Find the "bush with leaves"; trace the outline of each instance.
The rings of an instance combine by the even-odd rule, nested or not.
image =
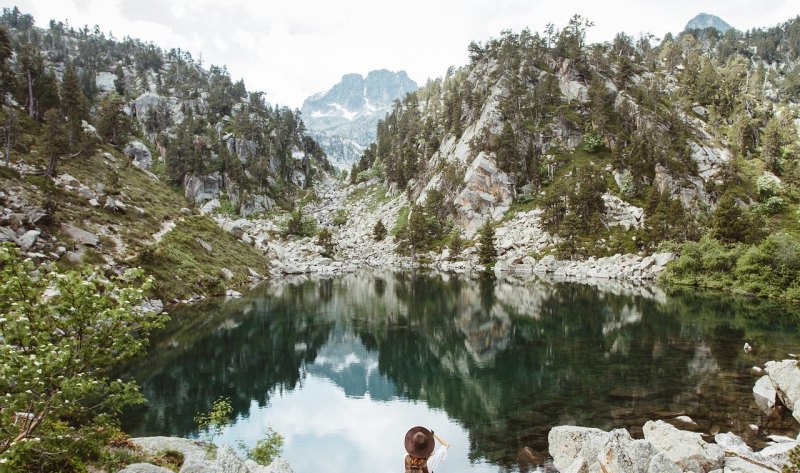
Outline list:
[[[335,213],[332,222],[334,226],[340,227],[346,224],[348,220],[347,213],[346,209],[338,209]]]
[[[313,219],[304,217],[302,210],[302,208],[299,208],[292,213],[287,225],[287,237],[292,235],[302,237],[308,237],[313,236],[316,232],[316,223]]]
[[[238,446],[245,452],[247,457],[252,460],[261,465],[267,466],[271,464],[275,459],[281,455],[285,441],[283,437],[271,428],[267,428],[264,438],[260,439],[252,449],[246,447],[243,442],[239,442]]]
[[[149,332],[163,326],[167,316],[154,314],[141,308],[145,293],[152,285],[152,280],[144,277],[142,270],[128,270],[123,275],[108,278],[96,270],[60,272],[53,266],[35,266],[30,259],[22,259],[16,247],[0,246],[0,348],[0,463],[14,471],[40,471],[71,471],[83,469],[82,462],[97,456],[110,435],[114,432],[122,408],[145,401],[135,382],[109,378],[109,372],[113,367],[143,352]]]
[[[323,228],[319,233],[317,237],[317,245],[323,249],[321,255],[328,258],[332,258],[334,254],[335,249],[334,244],[332,238],[332,234],[327,228]]]
[[[206,413],[198,413],[194,419],[198,426],[203,432],[207,444],[206,457],[209,457],[214,448],[214,439],[221,434],[223,429],[228,423],[229,416],[234,412],[229,398],[220,397],[214,402],[210,411]]]

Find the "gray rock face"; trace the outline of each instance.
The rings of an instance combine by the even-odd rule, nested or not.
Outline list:
[[[473,160],[464,177],[465,186],[461,193],[455,198],[454,203],[456,210],[456,222],[465,232],[468,238],[474,236],[480,226],[489,219],[498,220],[509,208],[514,195],[512,185],[508,175],[498,169],[494,162],[483,151]]]
[[[767,374],[779,397],[785,406],[793,411],[794,418],[800,422],[800,371],[797,360],[786,360],[782,361],[771,361],[766,363],[765,367]]]
[[[169,469],[157,466],[147,463],[135,463],[137,464],[132,464],[121,470],[117,473],[173,473]]]
[[[216,465],[225,473],[251,473],[245,463],[229,445],[223,445],[217,449]]]
[[[148,147],[139,141],[131,141],[124,149],[124,154],[128,157],[132,159],[132,164],[137,167],[144,170],[149,170],[152,166],[153,161],[151,152]]]
[[[659,420],[647,422],[643,427],[645,439],[684,470],[696,472],[705,472],[723,468],[724,464],[724,448],[718,445],[706,443],[702,438],[701,434],[679,430],[671,425]]]
[[[180,452],[184,455],[184,467],[189,463],[193,461],[200,462],[204,462],[206,457],[206,445],[201,442],[182,438],[157,436],[158,437],[151,437],[131,438],[132,442],[142,448],[145,452],[153,454],[165,450],[174,450]]]
[[[198,204],[218,197],[220,192],[220,188],[222,180],[219,172],[215,172],[208,175],[185,176],[184,181],[184,186],[186,198]]]
[[[62,224],[60,230],[77,242],[84,245],[93,246],[97,246],[99,243],[99,237],[95,234],[68,224]]]

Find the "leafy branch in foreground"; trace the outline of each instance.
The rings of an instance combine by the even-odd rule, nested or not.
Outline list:
[[[30,259],[22,259],[17,249],[3,244],[0,248],[0,383],[0,465],[25,471],[37,471],[48,468],[55,471],[71,471],[79,468],[80,456],[96,454],[117,426],[119,414],[124,407],[144,401],[135,382],[108,378],[111,368],[141,353],[152,330],[163,326],[167,317],[142,309],[144,294],[152,285],[152,279],[144,277],[142,270],[128,270],[123,275],[107,278],[100,271],[60,272],[53,266],[35,266]]]

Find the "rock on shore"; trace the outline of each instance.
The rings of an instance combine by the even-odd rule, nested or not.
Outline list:
[[[714,443],[707,443],[699,433],[680,430],[664,421],[648,421],[643,427],[644,439],[634,440],[626,429],[619,429],[607,432],[598,429],[572,426],[559,426],[552,429],[548,436],[549,450],[554,466],[562,473],[599,472],[662,473],[694,472],[698,473],[725,472],[758,473],[780,472],[782,466],[788,462],[788,452],[800,444],[796,439],[781,439],[759,452],[752,451],[741,438],[732,433],[716,434]]]
[[[207,444],[198,441],[174,437],[142,437],[130,439],[134,444],[142,448],[145,453],[156,454],[169,450],[181,452],[184,456],[184,461],[178,473],[293,473],[292,469],[286,460],[281,458],[276,460],[268,466],[262,466],[250,460],[242,460],[234,449],[226,445],[218,447],[215,459],[206,459]],[[117,473],[161,473],[168,470],[152,465],[144,463],[130,465]]]

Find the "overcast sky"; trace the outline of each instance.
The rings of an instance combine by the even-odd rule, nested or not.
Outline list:
[[[172,0],[21,0],[14,2],[0,0],[3,7],[16,5],[25,13],[31,13],[39,26],[47,26],[50,19],[68,22],[71,26],[96,25],[119,38],[130,36],[153,42],[166,49],[174,47],[190,51],[196,59],[201,53],[204,64],[226,65],[235,80],[243,78],[249,90],[264,90],[270,102],[299,107],[308,95],[331,88],[344,74],[354,72],[364,74],[373,69],[405,70],[418,83],[443,75],[450,65],[464,65],[467,61],[467,46],[471,40],[481,41],[497,36],[502,29],[542,31],[549,21],[561,28],[575,12],[595,22],[588,34],[590,42],[610,40],[618,30],[636,36],[645,31],[661,37],[667,32],[680,32],[689,19],[701,12],[716,14],[738,29],[775,25],[800,14],[800,2],[796,0],[637,0],[611,1],[585,0],[402,0],[390,2],[375,0]]]

